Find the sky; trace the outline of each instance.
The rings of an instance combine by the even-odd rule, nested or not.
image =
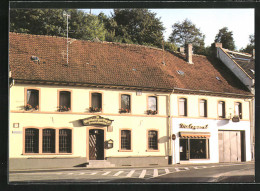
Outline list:
[[[172,25],[177,22],[181,22],[187,18],[188,19],[199,28],[202,33],[205,34],[205,45],[210,46],[212,42],[214,42],[215,37],[219,30],[224,27],[228,27],[229,31],[233,31],[233,36],[237,51],[241,48],[245,48],[249,41],[249,35],[254,34],[254,9],[250,9],[245,9],[148,9],[155,13],[157,18],[162,18],[160,19],[165,28],[164,35],[165,40],[167,40],[172,31]],[[98,15],[101,12],[109,16],[113,13],[113,9],[91,9],[92,14]],[[85,9],[84,12],[89,12],[90,9]]]

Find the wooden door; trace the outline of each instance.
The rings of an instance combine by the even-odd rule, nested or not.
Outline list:
[[[93,129],[89,130],[89,160],[104,160],[104,130],[98,129]]]

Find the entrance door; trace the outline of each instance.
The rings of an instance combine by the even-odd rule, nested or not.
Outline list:
[[[244,145],[243,137],[243,133],[239,131],[219,131],[218,135],[219,135],[218,141],[219,147],[219,162],[240,162],[244,160],[243,153],[244,155],[243,147],[244,149],[243,143]]]
[[[189,160],[189,154],[188,143],[188,139],[180,139],[180,160]]]
[[[93,129],[89,130],[89,160],[104,160],[104,130],[98,129]]]

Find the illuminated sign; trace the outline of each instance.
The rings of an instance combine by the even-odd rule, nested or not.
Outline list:
[[[208,127],[208,125],[200,126],[196,126],[191,124],[187,125],[182,123],[180,124],[180,128],[193,129],[207,129]]]
[[[110,126],[113,120],[109,120],[111,119],[104,118],[100,116],[92,116],[94,117],[87,118],[82,120],[84,126],[94,125],[109,126]]]

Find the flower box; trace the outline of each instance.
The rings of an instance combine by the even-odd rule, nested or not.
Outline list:
[[[147,114],[149,115],[153,115],[157,114],[157,111],[155,110],[147,110]]]
[[[71,109],[69,107],[63,106],[59,106],[58,109],[59,112],[70,111]]]
[[[28,104],[23,108],[27,111],[34,110],[38,110],[39,109],[38,105],[34,107],[32,105]]]
[[[119,113],[130,113],[130,110],[129,109],[125,109],[121,108],[119,111]]]
[[[94,107],[96,108],[92,107],[89,107],[89,112],[101,112],[102,110],[102,108]]]

